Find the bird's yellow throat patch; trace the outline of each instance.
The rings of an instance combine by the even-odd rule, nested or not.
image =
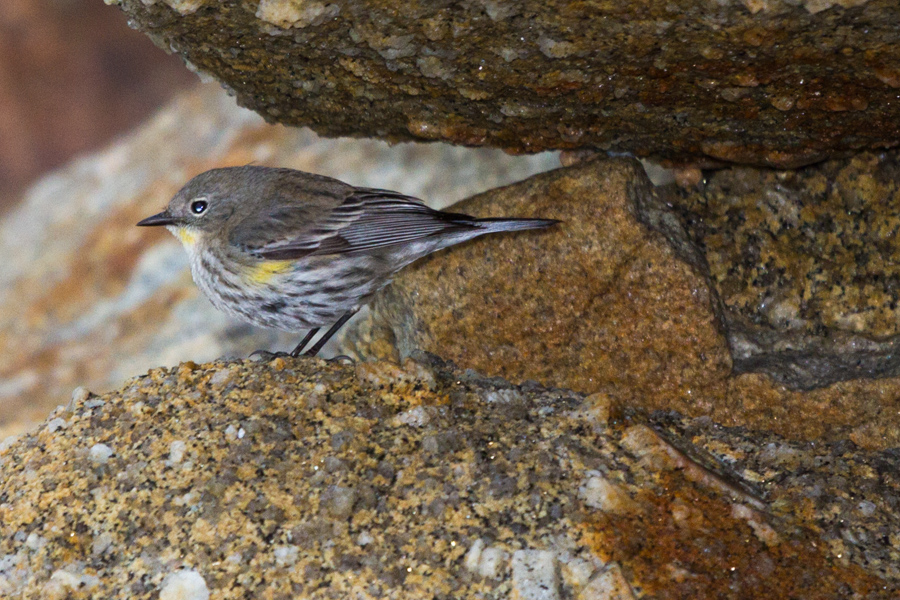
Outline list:
[[[287,260],[283,261],[265,261],[249,268],[247,276],[251,282],[258,284],[266,284],[277,275],[290,269],[292,261]]]
[[[186,247],[191,247],[195,245],[197,241],[197,235],[186,227],[179,227],[171,229],[176,236],[182,243]]]

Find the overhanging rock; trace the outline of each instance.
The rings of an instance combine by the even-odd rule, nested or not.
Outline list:
[[[892,0],[751,0],[716,2],[700,0],[652,0],[640,3],[573,3],[562,0],[395,3],[376,0],[276,0],[211,2],[207,0],[118,0],[133,25],[233,91],[239,102],[278,123],[309,126],[322,135],[376,137],[391,140],[440,140],[471,146],[496,146],[513,152],[589,148],[706,164],[747,163],[790,168],[863,149],[885,148],[900,143],[900,28],[900,6]]]

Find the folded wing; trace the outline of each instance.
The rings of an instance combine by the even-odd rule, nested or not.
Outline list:
[[[274,260],[296,259],[311,255],[348,254],[373,251],[380,248],[407,243],[442,233],[477,227],[474,217],[436,211],[423,204],[419,199],[384,190],[358,188],[339,205],[318,214],[300,215],[297,211],[307,207],[282,207],[284,214],[268,214],[261,225],[269,228],[269,239],[260,245],[259,240],[265,239],[265,231],[256,230],[253,234],[258,243],[249,245],[244,239],[243,246],[261,259]]]

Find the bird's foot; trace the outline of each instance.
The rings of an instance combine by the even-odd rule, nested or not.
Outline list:
[[[339,355],[326,360],[330,363],[337,363],[351,365],[355,364],[356,360],[349,356],[345,355]]]
[[[277,358],[284,358],[291,357],[291,354],[286,352],[272,352],[260,349],[253,352],[249,355],[249,359],[259,362],[267,362]]]

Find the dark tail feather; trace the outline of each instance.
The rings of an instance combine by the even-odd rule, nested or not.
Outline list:
[[[486,218],[484,219],[476,219],[473,224],[479,227],[486,229],[490,232],[496,232],[513,231],[533,229],[541,229],[549,227],[561,222],[561,221],[553,219],[506,218]]]

